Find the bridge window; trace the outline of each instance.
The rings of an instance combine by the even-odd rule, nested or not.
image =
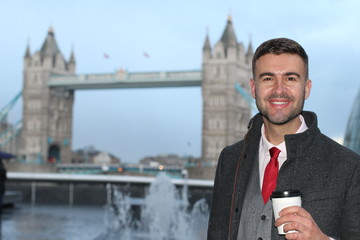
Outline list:
[[[212,119],[210,119],[209,122],[209,129],[214,130],[224,130],[226,127],[226,123],[225,119],[217,117],[218,118]]]
[[[62,132],[66,132],[68,128],[68,124],[66,122],[62,122],[64,123],[60,124],[60,129],[58,129]]]
[[[209,143],[208,146],[207,152],[208,156],[215,157],[217,157],[222,149],[225,145],[225,140],[222,138],[216,137],[218,138],[212,138]]]
[[[39,100],[28,100],[27,104],[27,108],[30,110],[40,110],[41,108],[41,101]]]
[[[28,137],[26,140],[26,147],[27,151],[32,152],[40,152],[41,148],[40,147],[40,138],[36,137]]]
[[[27,123],[27,129],[32,130],[40,130],[41,124],[40,120],[38,119],[30,119]]]
[[[64,110],[64,102],[60,100],[59,103],[59,109],[60,111]]]
[[[211,96],[209,99],[209,103],[211,107],[222,107],[226,105],[226,97],[222,95],[214,95],[216,96]]]
[[[42,85],[41,78],[38,73],[34,72],[30,73],[29,72],[28,79],[28,85],[31,87],[38,87]]]

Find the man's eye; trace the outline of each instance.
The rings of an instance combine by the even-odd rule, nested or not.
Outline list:
[[[273,79],[271,77],[267,77],[262,80],[267,81],[269,81]]]
[[[288,81],[294,81],[297,80],[293,77],[288,77]]]

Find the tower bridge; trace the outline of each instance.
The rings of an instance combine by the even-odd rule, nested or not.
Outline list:
[[[56,42],[54,30],[50,28],[41,49],[32,54],[28,45],[25,53],[23,69],[23,110],[22,129],[16,140],[16,154],[28,162],[39,160],[46,161],[51,158],[63,163],[71,162],[73,107],[75,90],[84,89],[139,88],[200,86],[202,90],[203,108],[202,121],[202,160],[205,165],[215,166],[220,152],[223,147],[235,142],[243,137],[247,129],[247,124],[251,114],[251,110],[248,97],[243,96],[250,92],[248,81],[251,76],[251,61],[253,54],[251,42],[246,49],[242,42],[238,42],[230,16],[221,37],[212,48],[208,35],[205,36],[202,60],[202,70],[155,72],[129,72],[122,70],[107,74],[76,74],[76,68],[75,53],[71,52],[69,60],[65,60]]]
[[[187,71],[147,72],[127,72],[123,70],[120,70],[112,74],[92,74],[74,75],[76,74],[66,75],[52,74],[48,83],[48,86],[53,88],[60,87],[70,90],[91,89],[100,89],[123,88],[149,88],[174,87],[201,86],[202,74],[200,70]]]

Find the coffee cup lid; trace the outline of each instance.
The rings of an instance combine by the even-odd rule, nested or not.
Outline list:
[[[276,198],[293,197],[300,196],[302,195],[300,191],[295,189],[290,189],[288,190],[278,191],[274,191],[271,196],[271,198]]]

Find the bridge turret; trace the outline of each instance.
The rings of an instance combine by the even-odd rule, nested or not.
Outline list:
[[[57,88],[50,88],[48,84],[53,74],[68,74],[68,64],[65,60],[58,46],[56,41],[53,27],[50,27],[45,40],[40,50],[35,52],[31,57],[29,46],[24,57],[23,99],[23,119],[21,139],[18,155],[30,162],[52,160],[65,162],[70,161],[71,153],[72,121],[72,113],[74,97],[73,91]],[[75,70],[75,58],[70,56],[69,64],[71,69],[72,74]]]
[[[213,56],[211,59],[203,57],[202,80],[203,110],[202,147],[202,159],[205,165],[216,166],[218,156],[222,148],[239,140],[243,137],[246,132],[248,122],[251,112],[246,100],[234,89],[237,82],[243,86],[247,86],[251,75],[251,66],[247,61],[247,54],[250,50],[246,51],[242,43],[238,43],[233,26],[231,16],[229,16],[225,29],[220,39],[215,45],[213,52]],[[207,45],[207,49],[211,48]],[[248,90],[248,87],[243,88]]]
[[[71,52],[69,61],[67,65],[67,69],[69,73],[70,74],[74,74],[76,71],[76,62],[74,52],[74,50],[71,51]]]
[[[212,54],[211,51],[212,51],[210,42],[208,34],[206,36],[204,45],[203,50],[203,61],[207,61],[205,60],[210,59],[212,58]]]
[[[51,69],[55,67],[64,66],[65,66],[64,59],[63,59],[55,39],[55,35],[53,27],[49,27],[48,34],[41,48],[40,52],[41,62],[43,67],[47,69]],[[59,61],[63,61],[60,64]]]
[[[247,52],[246,55],[246,61],[248,64],[252,64],[253,52],[254,54],[253,49],[251,39],[250,39]]]
[[[236,60],[237,52],[237,46],[238,44],[234,29],[233,28],[231,15],[229,15],[226,27],[220,40],[222,42],[224,54],[225,57],[232,60]]]
[[[24,57],[24,65],[23,67],[24,69],[30,67],[31,65],[32,59],[30,49],[30,47],[28,43]]]

